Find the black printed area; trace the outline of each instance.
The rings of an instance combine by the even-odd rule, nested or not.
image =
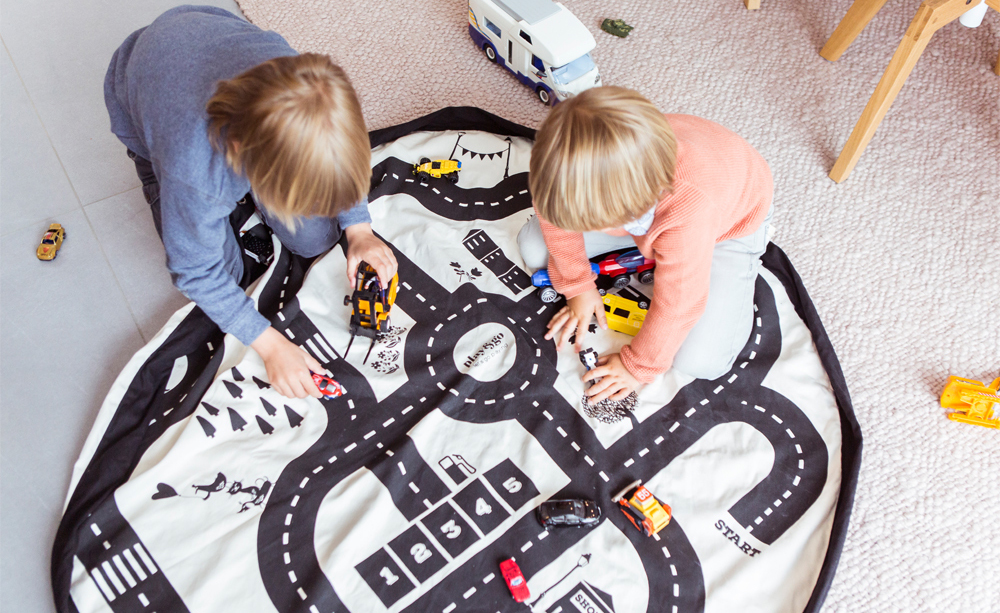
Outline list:
[[[452,557],[456,557],[471,546],[479,539],[474,530],[451,505],[446,503],[435,510],[422,520],[423,525]]]
[[[506,459],[498,465],[486,472],[484,476],[496,492],[509,504],[512,509],[517,510],[540,494],[531,480],[510,459]]]
[[[476,524],[485,535],[500,525],[509,515],[498,500],[489,492],[480,479],[473,481],[454,496],[453,500]]]
[[[385,606],[389,607],[416,587],[384,549],[380,549],[355,567],[358,572],[379,598]]]
[[[424,533],[416,526],[412,526],[390,542],[389,546],[392,550],[420,582],[424,582],[438,570],[446,564],[446,560]]]

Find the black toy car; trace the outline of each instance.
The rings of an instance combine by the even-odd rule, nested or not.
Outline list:
[[[563,500],[550,500],[541,504],[536,511],[539,522],[546,527],[573,526],[587,526],[596,525],[601,517],[601,510],[595,501],[580,499],[565,499]]]

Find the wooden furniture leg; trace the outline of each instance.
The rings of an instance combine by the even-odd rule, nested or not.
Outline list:
[[[965,0],[924,0],[911,23],[841,153],[829,174],[830,178],[839,183],[846,179],[852,171],[881,121],[934,33],[940,28],[961,16],[968,8]]]
[[[821,56],[830,61],[836,61],[867,25],[879,10],[883,7],[887,0],[856,0],[850,8],[820,52]]]
[[[760,4],[761,0],[744,0],[745,7],[749,10],[755,10],[760,8]]]

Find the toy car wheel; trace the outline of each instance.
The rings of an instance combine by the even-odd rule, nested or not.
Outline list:
[[[486,43],[483,47],[484,52],[489,61],[496,63],[497,61],[497,55],[495,50],[492,45]]]
[[[557,301],[559,296],[558,292],[554,288],[550,286],[549,287],[541,288],[539,295],[540,298],[543,303],[552,303]]]
[[[640,274],[639,279],[640,283],[649,284],[653,282],[654,278],[654,272],[651,270],[647,270]]]
[[[607,290],[604,288],[600,287],[599,286],[598,291],[601,296],[605,296],[607,294]]]
[[[541,102],[546,105],[549,105],[551,101],[551,96],[548,90],[540,86],[536,92]]]
[[[613,287],[620,289],[624,288],[628,286],[630,280],[629,275],[625,274],[626,275],[619,275],[613,278]]]
[[[430,177],[429,173],[421,171],[421,172],[416,173],[419,180],[425,182],[429,182]]]
[[[417,164],[421,166],[423,165],[431,162],[430,158],[423,157],[419,159],[419,164]]]
[[[445,175],[445,177],[449,182],[453,184],[457,184],[459,178],[457,173],[450,173],[452,174]]]
[[[637,304],[640,309],[647,310],[649,309],[650,304],[648,301],[644,300],[640,300]]]
[[[351,300],[349,296],[345,296],[344,301],[344,305],[346,306],[351,304]]]

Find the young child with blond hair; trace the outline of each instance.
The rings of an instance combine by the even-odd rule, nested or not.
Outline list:
[[[287,397],[321,396],[309,373],[323,371],[321,364],[269,325],[239,284],[244,273],[242,255],[229,219],[239,200],[251,191],[265,222],[288,250],[309,258],[330,249],[344,233],[347,240],[347,275],[351,283],[362,259],[372,265],[385,285],[398,268],[391,249],[372,233],[366,200],[370,179],[370,147],[358,97],[342,69],[320,54],[297,54],[279,34],[263,30],[226,11],[212,7],[181,6],[171,10],[128,37],[113,56],[105,81],[105,98],[114,134],[125,144],[134,162],[166,253],[167,265],[175,285],[223,330],[260,353],[273,388]]]
[[[597,367],[584,374],[584,381],[599,379],[587,392],[590,401],[618,400],[672,367],[697,378],[714,379],[726,373],[749,338],[753,321],[753,299],[760,258],[766,247],[773,192],[772,175],[763,157],[741,137],[711,121],[688,115],[665,115],[639,93],[619,87],[593,88],[556,106],[538,130],[530,161],[529,182],[536,214],[520,232],[518,240],[524,262],[532,269],[547,267],[554,288],[568,298],[565,306],[551,318],[545,339],[555,338],[560,350],[574,333],[578,352],[593,318],[606,330],[603,303],[587,258],[633,245],[656,262],[653,295],[643,326],[632,342],[618,353],[602,356]]]

